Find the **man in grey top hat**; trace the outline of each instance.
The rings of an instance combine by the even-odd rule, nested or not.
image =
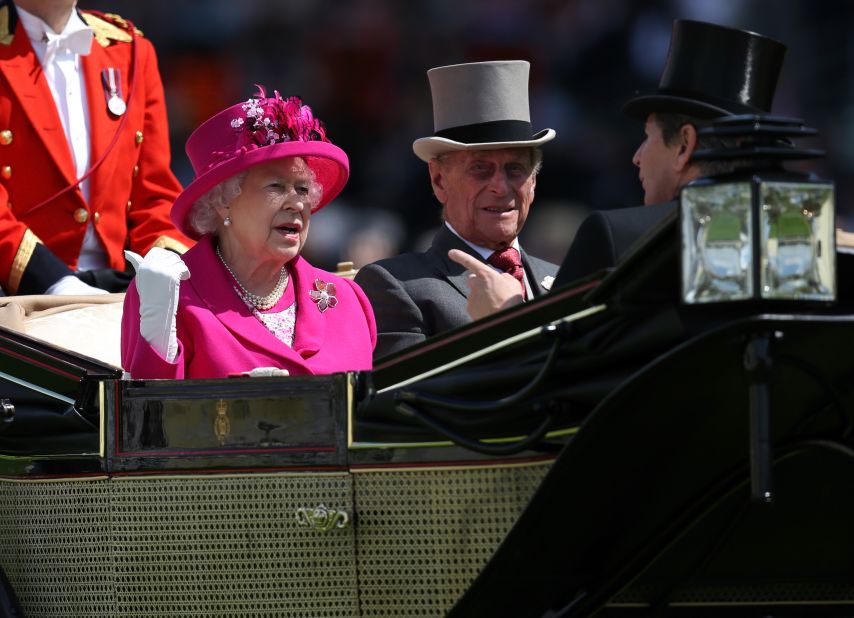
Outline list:
[[[355,279],[369,297],[375,313],[378,333],[375,359],[389,354],[471,321],[467,309],[467,297],[478,278],[467,268],[471,263],[495,273],[498,284],[510,287],[514,301],[545,294],[558,267],[529,255],[519,246],[518,238],[534,198],[536,179],[543,158],[539,146],[555,138],[552,128],[534,132],[530,120],[528,100],[528,61],[493,61],[437,67],[427,71],[433,100],[435,135],[414,141],[414,154],[427,163],[433,191],[442,208],[444,223],[426,253],[406,253],[362,267]]]

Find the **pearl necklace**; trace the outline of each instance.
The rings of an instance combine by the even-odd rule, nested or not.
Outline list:
[[[244,287],[235,274],[226,262],[220,251],[220,247],[216,246],[216,252],[220,260],[232,277],[240,290],[239,294],[244,300],[260,310],[267,310],[275,306],[281,298],[286,288],[289,277],[287,270],[284,266],[281,268],[278,281],[271,293],[265,296],[260,296],[250,292]]]

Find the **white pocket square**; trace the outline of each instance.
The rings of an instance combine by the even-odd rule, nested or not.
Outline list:
[[[554,277],[552,276],[546,276],[543,280],[540,285],[545,289],[550,290],[552,286],[554,281]]]

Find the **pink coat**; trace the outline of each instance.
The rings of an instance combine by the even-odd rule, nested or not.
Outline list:
[[[177,315],[178,357],[170,364],[140,335],[139,298],[135,283],[130,284],[125,300],[122,327],[122,360],[124,368],[135,379],[222,378],[258,367],[275,367],[287,369],[291,375],[324,374],[354,370],[371,370],[372,354],[376,341],[376,328],[372,308],[358,284],[313,267],[299,256],[290,263],[291,285],[295,286],[297,310],[293,349],[280,341],[255,318],[237,295],[221,263],[216,257],[210,237],[204,237],[197,245],[183,255],[192,277],[181,283]],[[316,279],[335,284],[338,304],[322,313],[310,296]]]

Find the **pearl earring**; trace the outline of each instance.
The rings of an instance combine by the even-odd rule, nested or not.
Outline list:
[[[231,225],[231,221],[230,216],[228,216],[224,219],[223,223],[226,227]]]

